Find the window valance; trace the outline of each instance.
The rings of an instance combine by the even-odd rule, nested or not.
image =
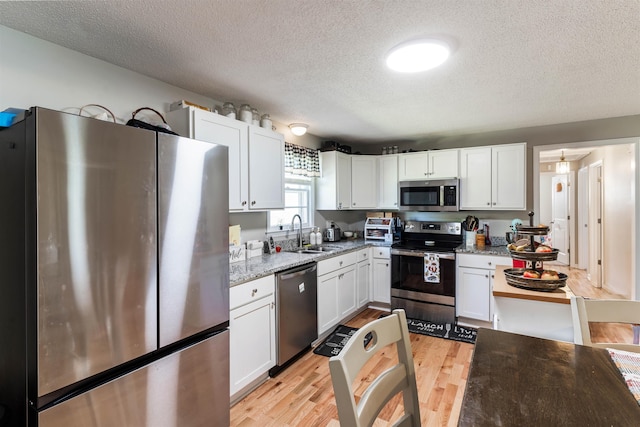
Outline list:
[[[320,176],[319,165],[319,159],[317,150],[285,142],[285,160],[284,158],[285,172],[287,173],[309,177],[316,177]]]

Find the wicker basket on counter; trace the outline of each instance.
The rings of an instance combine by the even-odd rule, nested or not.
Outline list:
[[[520,225],[516,226],[517,233],[524,236],[530,236],[530,244],[528,248],[522,251],[510,250],[510,254],[513,260],[528,261],[534,264],[539,261],[556,261],[560,250],[552,248],[550,252],[535,252],[535,245],[534,236],[548,235],[549,227],[545,226],[533,226],[533,212],[529,212],[530,222],[530,226]],[[566,285],[567,274],[558,273],[559,279],[547,279],[523,277],[523,273],[528,269],[522,268],[505,269],[505,277],[508,284],[515,287],[538,291],[552,291],[557,289]]]

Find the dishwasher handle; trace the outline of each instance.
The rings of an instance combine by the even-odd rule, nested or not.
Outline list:
[[[311,266],[306,266],[302,269],[296,270],[290,273],[288,272],[284,272],[279,274],[278,277],[279,280],[288,280],[297,277],[305,275],[305,274],[314,272],[317,270],[317,266],[318,265],[314,264]]]

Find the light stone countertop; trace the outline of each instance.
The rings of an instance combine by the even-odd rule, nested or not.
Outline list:
[[[230,287],[266,276],[314,261],[318,261],[361,249],[370,246],[390,246],[390,243],[382,243],[366,241],[363,239],[349,239],[336,242],[327,242],[324,244],[341,248],[330,253],[310,254],[302,254],[283,251],[272,255],[268,254],[242,261],[229,264],[230,278]]]
[[[455,249],[456,253],[467,254],[490,255],[496,255],[501,256],[510,257],[510,253],[506,246],[501,245],[499,246],[487,246],[483,249],[467,249],[464,244]]]

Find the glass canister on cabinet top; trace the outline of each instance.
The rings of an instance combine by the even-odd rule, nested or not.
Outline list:
[[[260,126],[260,116],[258,111],[256,108],[252,108],[252,124],[258,126]]]
[[[272,121],[269,114],[263,114],[260,121],[260,126],[267,129],[272,130]]]
[[[253,114],[251,108],[248,104],[242,104],[238,111],[238,119],[244,122],[251,124],[253,119]]]
[[[236,110],[234,104],[230,102],[225,102],[222,107],[222,115],[234,119],[236,118]]]

